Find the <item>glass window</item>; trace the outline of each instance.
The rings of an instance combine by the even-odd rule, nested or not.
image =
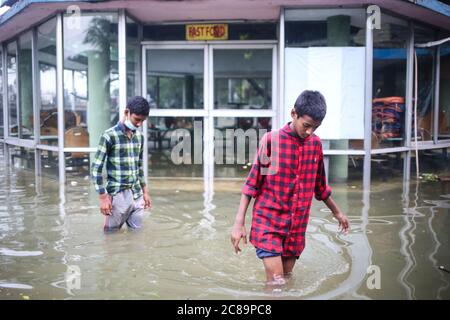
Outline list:
[[[382,14],[381,19],[381,29],[373,29],[373,94],[372,117],[372,149],[388,147],[403,146],[405,142],[405,106],[407,53],[406,49],[407,41],[409,37],[409,28],[407,22]]]
[[[285,47],[285,104],[289,106],[285,111],[290,119],[290,112],[298,96],[303,90],[312,89],[320,91],[324,96],[327,102],[327,114],[317,132],[322,139],[324,149],[343,150],[364,148],[364,111],[365,39],[366,13],[364,9],[353,9],[331,8],[329,9],[296,9],[286,10],[285,17]],[[336,156],[329,159],[331,163],[341,161],[345,168],[348,164],[348,158]]]
[[[4,128],[3,109],[3,71],[4,73],[3,66],[3,53],[4,52],[0,51],[0,138],[3,138],[4,136]]]
[[[448,42],[440,47],[440,62],[439,103],[438,132],[438,139],[450,139],[450,44]]]
[[[272,49],[250,49],[246,50],[240,49],[215,49],[213,58],[214,64],[214,108],[219,109],[272,109]]]
[[[347,189],[349,184],[357,187],[354,189],[362,190],[363,171],[364,161],[364,155],[328,155],[324,157],[324,162],[328,181],[331,185],[331,187],[336,186],[342,183]]]
[[[140,63],[141,55],[140,56],[141,49],[138,32],[139,25],[135,21],[128,17],[127,16],[126,23],[126,36],[127,34],[126,43],[127,79],[127,99],[137,95],[141,95],[140,67]]]
[[[229,25],[229,40],[264,40],[277,39],[277,23],[234,23]]]
[[[204,52],[202,49],[187,50],[181,49],[155,49],[147,50],[147,98],[150,103],[151,108],[168,109],[203,109],[203,92]]]
[[[56,62],[56,19],[52,19],[38,27],[37,32],[37,53],[40,83],[40,104],[39,108],[40,120],[40,144],[57,145],[58,140],[57,133],[58,123],[57,101]]]
[[[442,177],[442,181],[446,181],[446,179],[450,170],[450,161],[448,161],[448,148],[442,148],[444,149],[439,149],[419,150],[419,169],[420,179],[425,182],[426,181],[436,181]],[[416,160],[415,153],[411,153],[412,157],[411,164],[411,177],[416,178]]]
[[[119,91],[118,68],[118,31],[117,14],[103,13],[101,14],[87,14],[79,17],[80,23],[74,26],[70,16],[64,16],[64,93],[65,147],[97,147],[101,134],[117,122],[119,117],[118,95]]]
[[[17,77],[17,47],[16,42],[12,42],[7,45],[7,67],[6,65],[7,73],[7,90],[8,100],[7,98],[9,113],[9,135],[12,137],[18,137],[18,125],[17,102],[17,94],[18,90]]]
[[[28,170],[33,171],[35,170],[35,152],[33,149],[29,149],[22,147],[17,146],[9,145],[9,151],[11,162],[12,167],[15,168]]]
[[[395,152],[397,153],[392,153],[380,154],[372,155],[371,160],[371,182],[375,184],[379,182],[384,183],[393,183],[394,181],[401,182],[403,178],[403,170],[405,153]],[[411,162],[411,166],[413,165]]]
[[[214,119],[214,151],[215,177],[220,178],[242,178],[247,176],[254,160],[255,155],[260,140],[265,133],[271,130],[272,126],[272,118],[252,117],[218,117]]]
[[[58,157],[58,151],[39,150],[41,161],[41,174],[54,179],[58,179],[59,175],[58,164],[59,166]]]
[[[166,25],[162,26],[152,25],[143,25],[143,32],[144,40],[151,41],[164,41],[185,40],[186,38],[185,25]]]
[[[431,140],[433,135],[434,103],[434,67],[435,47],[430,48],[416,48],[415,50],[417,57],[418,72],[417,73],[418,78],[417,111],[418,133],[417,140],[422,141]],[[414,31],[414,40],[416,44],[421,44],[433,41],[435,40],[435,33],[433,30],[421,27],[415,26]],[[414,130],[411,138],[414,142],[415,139]],[[412,120],[412,128],[414,129],[414,117]]]
[[[150,117],[148,131],[149,177],[203,177],[203,118],[195,117]]]
[[[33,92],[32,69],[32,35],[30,31],[19,38],[19,61],[18,59],[19,91],[20,95],[19,102],[19,114],[20,116],[19,120],[20,126],[20,138],[25,139],[34,139],[33,102]]]
[[[71,181],[70,184],[74,186],[78,181],[77,177],[81,177],[85,180],[89,180],[90,172],[90,156],[94,155],[86,152],[66,152],[65,155],[66,162],[65,160],[66,177],[67,181]],[[71,179],[75,179],[76,182],[74,184]]]
[[[286,47],[316,47],[339,46],[365,46],[365,10],[359,9],[292,9],[286,10],[285,19],[285,43]]]

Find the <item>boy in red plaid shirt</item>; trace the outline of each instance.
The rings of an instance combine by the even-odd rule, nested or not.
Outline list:
[[[240,250],[239,243],[241,238],[247,244],[247,235],[245,225],[245,216],[251,197],[255,198],[250,236],[250,242],[255,246],[257,256],[262,259],[264,266],[268,283],[283,284],[292,271],[296,261],[304,249],[305,243],[305,236],[313,195],[316,199],[324,201],[339,223],[340,229],[347,234],[349,227],[348,218],[344,215],[330,196],[331,190],[326,182],[321,141],[313,132],[319,127],[326,113],[326,104],[323,95],[316,91],[304,91],[297,99],[291,113],[292,121],[279,130],[267,133],[261,140],[257,155],[243,187],[240,204],[231,235],[231,241],[237,254]]]

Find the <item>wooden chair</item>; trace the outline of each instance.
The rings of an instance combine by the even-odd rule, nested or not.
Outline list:
[[[65,147],[71,148],[82,147],[89,147],[89,134],[86,128],[80,126],[76,126],[71,128],[66,131],[64,135],[65,143]],[[84,158],[87,154],[83,152],[74,152],[70,154],[72,158]]]

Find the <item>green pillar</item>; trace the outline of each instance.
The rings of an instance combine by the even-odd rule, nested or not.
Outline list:
[[[103,132],[111,126],[110,93],[110,84],[109,71],[110,73],[109,49],[102,52],[97,51],[91,52],[88,56],[88,98],[87,119],[89,134],[89,141],[90,147],[96,147]]]
[[[350,42],[350,16],[339,15],[337,16],[332,16],[327,19],[327,40],[328,46],[333,47],[331,46],[341,47],[348,46]],[[341,181],[346,181],[348,177],[348,156],[344,155],[338,155],[330,157],[329,170],[329,174],[330,180],[338,182]],[[348,140],[341,139],[339,140],[330,140],[330,145],[331,149],[343,150],[348,149],[349,145]]]
[[[33,135],[33,102],[32,74],[32,53],[30,49],[20,49],[19,68],[20,99],[21,113],[21,119],[22,127],[26,127],[31,133]]]

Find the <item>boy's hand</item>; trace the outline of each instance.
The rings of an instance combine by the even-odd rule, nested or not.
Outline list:
[[[332,212],[334,217],[339,221],[339,231],[341,231],[345,233],[343,234],[347,234],[349,229],[349,222],[347,217],[343,214],[334,201],[330,195],[328,198],[324,200],[324,202],[331,211]]]
[[[148,193],[144,193],[143,197],[144,203],[144,209],[148,209],[147,208],[151,209],[152,205],[152,201],[150,195],[149,197]]]
[[[109,194],[105,193],[99,195],[100,203],[100,210],[102,214],[107,215],[111,215],[112,213],[112,204],[111,197]]]
[[[340,212],[334,215],[334,217],[338,220],[339,224],[339,231],[343,232],[346,236],[348,234],[349,226],[349,222],[348,218],[342,213]]]
[[[247,244],[247,240],[246,229],[244,224],[235,224],[233,227],[231,235],[231,242],[234,248],[236,254],[242,251],[240,247],[239,246],[240,239],[243,238],[244,245],[245,244]]]

